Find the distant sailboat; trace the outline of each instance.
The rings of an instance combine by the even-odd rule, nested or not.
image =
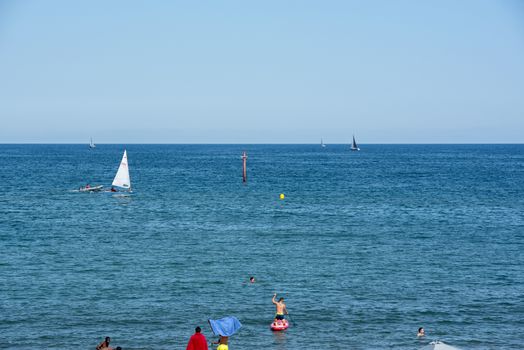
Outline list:
[[[96,146],[94,143],[92,137],[90,140],[90,145],[88,146],[92,149],[97,147]]]
[[[246,183],[247,181],[247,166],[246,161],[247,163],[247,157],[248,159],[246,152],[244,151],[241,158],[242,158],[243,162],[243,172],[242,170],[243,183]]]
[[[112,187],[113,186],[124,188],[131,192],[131,185],[128,166],[127,153],[124,149],[124,153],[117,172],[114,179],[112,183]]]
[[[324,148],[327,146],[323,143],[323,139],[321,137],[321,147]]]
[[[360,149],[357,144],[355,140],[354,134],[353,137],[351,148],[352,151],[360,151]]]

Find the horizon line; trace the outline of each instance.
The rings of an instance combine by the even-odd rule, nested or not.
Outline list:
[[[128,143],[97,143],[94,145],[321,145],[318,143],[288,143],[266,142],[247,143],[231,142],[220,143],[216,142],[210,143],[172,143],[162,142],[158,143],[148,142],[132,142]],[[523,145],[524,142],[489,142],[485,143],[481,142],[429,142],[425,143],[417,142],[408,143],[386,142],[377,142],[363,143],[359,142],[358,145]],[[51,142],[0,142],[0,145],[84,145],[89,146],[88,143]],[[324,145],[345,145],[350,146],[350,143],[324,143]]]

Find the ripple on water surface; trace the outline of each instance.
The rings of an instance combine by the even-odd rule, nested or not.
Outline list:
[[[481,146],[477,145],[438,146],[378,145],[363,146],[361,152],[347,152],[347,146],[332,145],[324,149],[309,145],[204,146],[131,145],[127,148],[134,192],[130,197],[119,197],[106,193],[80,193],[72,191],[87,182],[110,185],[123,148],[115,145],[99,145],[93,152],[81,145],[0,145],[0,179],[4,190],[0,199],[0,239],[3,249],[0,259],[0,347],[22,349],[65,348],[92,348],[107,335],[125,349],[183,349],[196,324],[202,327],[206,336],[211,336],[206,319],[234,315],[244,323],[241,332],[231,338],[231,349],[281,349],[326,348],[373,349],[382,348],[417,349],[437,338],[464,349],[520,349],[524,341],[523,211],[524,145]],[[270,301],[274,291],[287,299],[292,325],[286,332],[273,332],[268,328],[275,310]],[[242,186],[240,153],[248,150],[248,184]],[[425,326],[428,340],[414,338],[418,326]],[[258,278],[255,284],[246,283],[251,274]]]

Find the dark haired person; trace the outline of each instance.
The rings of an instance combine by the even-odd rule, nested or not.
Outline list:
[[[105,340],[100,343],[96,348],[96,350],[114,350],[109,346],[111,338],[110,337],[106,337]]]
[[[423,327],[420,327],[418,330],[417,338],[418,337],[424,337],[425,335],[425,331]]]
[[[218,344],[218,346],[216,350],[228,350],[228,338],[229,337],[220,335],[219,340],[215,342],[212,343],[214,344]]]
[[[288,312],[286,306],[284,302],[284,298],[280,297],[277,303],[276,298],[277,294],[275,292],[274,295],[272,299],[272,303],[276,305],[276,311],[275,322],[279,321],[278,320],[282,321],[286,318],[285,317],[284,315],[289,313]]]
[[[195,330],[195,334],[190,337],[186,350],[208,350],[208,349],[207,341],[205,337],[201,332],[201,328],[196,326]]]

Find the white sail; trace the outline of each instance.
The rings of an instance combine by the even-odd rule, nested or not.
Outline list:
[[[95,148],[96,146],[93,142],[92,137],[90,140],[90,148]]]
[[[119,167],[114,179],[112,183],[113,186],[117,186],[131,190],[131,185],[129,173],[128,163],[126,150],[125,149],[122,160]]]

